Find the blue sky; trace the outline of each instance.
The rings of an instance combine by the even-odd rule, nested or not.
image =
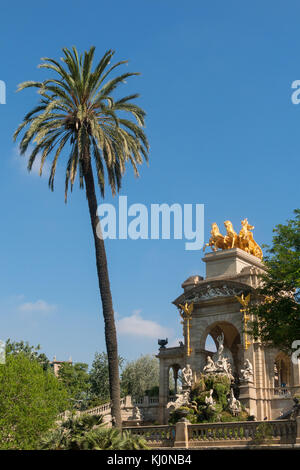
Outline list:
[[[124,179],[121,194],[128,196],[128,203],[205,203],[205,232],[207,240],[211,223],[215,221],[221,226],[229,218],[238,230],[241,218],[247,217],[255,227],[255,238],[260,243],[270,243],[274,225],[285,221],[299,205],[300,106],[291,103],[291,83],[300,78],[300,56],[299,3],[295,1],[212,2],[155,0],[101,1],[52,1],[7,2],[2,18],[0,34],[1,59],[0,76],[7,86],[7,104],[0,105],[2,229],[0,233],[1,266],[0,275],[0,339],[28,340],[32,344],[40,343],[48,356],[91,363],[94,353],[105,349],[102,314],[98,290],[91,230],[85,194],[77,187],[64,205],[64,161],[59,164],[54,194],[48,190],[47,178],[27,173],[25,160],[20,157],[12,140],[13,131],[37,99],[33,91],[14,93],[19,82],[46,78],[47,72],[36,69],[42,56],[61,58],[61,47],[76,45],[80,51],[96,45],[96,57],[100,58],[108,48],[115,48],[117,60],[130,59],[128,70],[141,72],[142,76],[131,80],[121,91],[127,94],[133,91],[141,92],[140,104],[147,112],[146,130],[151,146],[150,165],[142,167],[140,180],[135,179],[129,167]],[[111,240],[106,243],[114,304],[118,320],[120,354],[128,359],[157,351],[157,336],[168,336],[171,345],[182,336],[178,313],[171,303],[181,292],[181,283],[192,274],[205,274],[201,251],[186,251],[182,240]],[[113,201],[108,191],[106,201]]]

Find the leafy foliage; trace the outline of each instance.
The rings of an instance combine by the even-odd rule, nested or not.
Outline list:
[[[127,431],[120,432],[120,430],[112,428],[96,428],[85,435],[81,442],[80,448],[83,450],[131,450],[148,449],[147,445],[145,440],[139,436],[132,435]]]
[[[227,376],[223,375],[210,374],[208,375],[201,375],[197,382],[193,384],[190,394],[190,398],[191,406],[187,407],[181,407],[170,413],[169,423],[174,424],[182,417],[182,412],[188,412],[185,416],[191,423],[220,422],[239,421],[248,420],[248,413],[242,409],[238,416],[232,416],[228,409],[228,400],[231,384]],[[209,396],[211,388],[213,391],[213,397],[215,404],[213,408],[206,404],[205,399]]]
[[[146,391],[151,389],[154,387],[159,385],[159,365],[158,360],[154,357],[150,355],[144,355],[134,361],[129,362],[125,367],[121,376],[121,380],[122,388],[124,395],[130,395],[134,398],[138,398],[144,395]]]
[[[299,299],[300,277],[300,209],[294,210],[295,218],[288,220],[285,225],[281,224],[277,225],[274,230],[273,245],[267,249],[268,255],[265,261],[267,269],[267,274],[263,276],[263,287],[256,292],[260,295],[261,302],[251,307],[250,312],[253,316],[254,320],[248,323],[248,331],[256,340],[260,339],[263,344],[267,346],[272,346],[286,351],[291,352],[293,341],[300,339],[300,306]]]
[[[135,104],[136,94],[128,95],[118,99],[113,98],[114,92],[128,78],[139,74],[127,72],[114,77],[111,73],[128,61],[121,61],[110,66],[115,51],[108,50],[97,65],[93,64],[95,47],[80,55],[74,46],[71,50],[64,48],[61,61],[45,58],[40,66],[54,75],[42,82],[28,81],[19,85],[18,91],[28,88],[36,88],[40,97],[39,102],[25,117],[14,134],[14,141],[23,133],[19,146],[21,156],[29,152],[27,168],[30,172],[36,159],[40,156],[40,176],[46,161],[53,155],[48,184],[53,191],[57,164],[64,152],[67,152],[65,179],[65,203],[70,186],[71,192],[78,172],[80,189],[85,186],[94,240],[97,270],[105,324],[105,338],[109,361],[110,393],[113,406],[112,411],[115,424],[121,428],[120,393],[120,385],[118,365],[117,342],[112,299],[105,251],[104,240],[99,234],[100,225],[97,213],[97,200],[94,179],[95,172],[101,195],[104,196],[107,178],[113,195],[119,191],[127,163],[131,164],[137,177],[138,167],[144,160],[148,161],[149,145],[143,129],[145,114],[144,110]]]
[[[100,416],[85,414],[81,414],[77,417],[72,416],[63,421],[56,427],[43,435],[40,441],[40,448],[44,450],[46,449],[53,450],[79,450],[80,448],[82,437],[95,426],[102,424],[103,418]]]
[[[103,427],[102,416],[96,416],[85,414],[79,416],[70,418],[64,421],[54,429],[46,433],[41,439],[40,448],[44,450],[127,450],[146,449],[146,441],[138,436],[134,436],[127,432],[122,433],[119,429]]]
[[[58,376],[60,380],[64,385],[68,392],[71,400],[77,407],[81,408],[81,403],[87,402],[89,397],[90,381],[88,371],[88,364],[82,363],[77,363],[73,364],[65,362],[61,366],[58,372]]]
[[[49,186],[53,191],[57,162],[63,150],[69,144],[69,155],[66,167],[65,190],[65,199],[70,185],[72,190],[76,175],[79,169],[80,187],[83,188],[83,164],[84,154],[92,155],[95,163],[97,177],[102,196],[105,189],[105,167],[108,176],[108,180],[113,194],[119,190],[126,162],[130,162],[136,175],[138,175],[138,166],[144,159],[148,160],[148,141],[143,131],[145,112],[133,102],[140,95],[134,94],[115,100],[112,93],[130,77],[140,74],[127,72],[115,77],[110,78],[113,71],[128,62],[122,60],[110,66],[115,51],[108,50],[97,65],[93,67],[95,46],[80,56],[74,46],[71,51],[64,47],[61,62],[48,58],[42,58],[43,62],[39,67],[53,72],[54,76],[42,82],[28,81],[19,85],[18,91],[28,88],[36,88],[41,99],[34,109],[27,113],[14,135],[14,140],[24,131],[20,144],[20,151],[23,156],[31,143],[36,143],[28,158],[28,171],[32,169],[34,162],[39,154],[41,155],[40,175],[48,156],[56,149],[52,162],[49,180]]]
[[[109,380],[108,357],[105,352],[97,353],[96,351],[94,360],[89,374],[90,388],[91,399],[90,402],[90,406],[96,406],[103,403],[109,401]],[[119,367],[122,368],[124,362],[123,358],[119,357]]]
[[[197,414],[194,409],[188,407],[182,406],[170,413],[169,422],[169,424],[176,424],[182,417],[184,412],[184,417],[193,424],[197,423]]]
[[[17,354],[21,352],[27,357],[32,360],[36,360],[43,366],[44,370],[48,369],[50,364],[49,360],[44,353],[39,353],[41,346],[39,345],[35,346],[31,346],[28,342],[20,341],[18,342],[14,341],[12,342],[9,338],[6,342],[6,355],[13,354]]]
[[[39,440],[40,434],[50,428],[53,424],[58,414],[66,409],[67,405],[67,394],[63,386],[51,371],[44,371],[42,366],[37,360],[33,360],[23,351],[16,353],[9,353],[6,359],[6,363],[0,366],[0,449],[35,449]]]

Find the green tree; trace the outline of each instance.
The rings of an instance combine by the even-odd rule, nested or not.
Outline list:
[[[150,355],[144,355],[134,361],[129,362],[125,367],[122,373],[121,378],[121,383],[124,394],[129,395],[135,398],[143,396],[146,392],[146,391],[158,386],[159,384],[159,365],[158,360],[154,357]]]
[[[87,402],[89,398],[90,384],[89,379],[88,368],[88,364],[82,363],[77,363],[73,364],[66,362],[61,365],[58,372],[58,377],[68,392],[69,396],[75,407],[84,407],[85,402]]]
[[[34,449],[37,447],[41,434],[49,429],[57,419],[58,414],[66,409],[67,405],[67,393],[62,384],[50,371],[44,371],[42,366],[35,360],[30,359],[24,352],[7,355],[5,364],[0,365],[0,449]]]
[[[6,355],[11,354],[17,354],[21,352],[25,355],[32,360],[36,360],[43,366],[44,370],[48,369],[50,365],[50,361],[44,353],[40,353],[41,345],[34,346],[30,346],[29,342],[19,341],[21,342],[11,341],[9,338],[6,342],[5,351],[6,349]]]
[[[74,46],[72,52],[64,47],[62,63],[47,57],[40,66],[54,72],[54,77],[41,82],[31,81],[25,82],[19,86],[18,91],[30,87],[37,88],[41,100],[24,118],[14,135],[15,140],[21,131],[26,130],[20,143],[20,151],[23,156],[31,143],[37,143],[30,152],[28,167],[30,171],[37,156],[41,155],[40,174],[47,158],[55,150],[49,177],[49,186],[53,190],[57,163],[64,149],[68,146],[69,150],[66,168],[65,189],[65,200],[70,185],[71,191],[79,169],[80,187],[85,187],[94,241],[98,277],[105,327],[105,336],[109,365],[110,393],[112,404],[112,414],[117,426],[121,427],[120,390],[117,341],[113,307],[105,247],[97,212],[97,201],[94,178],[95,171],[101,195],[104,196],[106,176],[113,194],[119,191],[127,161],[133,166],[134,172],[138,176],[138,165],[148,158],[149,149],[147,139],[143,131],[145,112],[132,101],[139,96],[134,94],[115,100],[111,94],[128,78],[139,74],[127,72],[110,79],[112,71],[128,61],[122,61],[110,66],[115,51],[108,50],[92,71],[95,47],[91,47],[89,51],[80,56]]]
[[[90,384],[90,388],[92,404],[95,406],[100,403],[104,403],[109,400],[109,373],[108,358],[106,352],[98,353],[96,351],[94,360],[89,375]],[[119,357],[119,364],[120,370],[124,362],[123,358]]]
[[[299,302],[300,274],[300,209],[294,210],[295,218],[288,220],[286,224],[280,224],[275,227],[272,247],[268,247],[265,262],[267,269],[267,273],[262,277],[263,283],[262,287],[257,291],[260,301],[251,307],[250,312],[254,316],[254,320],[248,323],[248,332],[256,339],[260,339],[264,345],[272,346],[286,351],[290,353],[292,350],[292,343],[296,340],[300,340],[300,306]]]

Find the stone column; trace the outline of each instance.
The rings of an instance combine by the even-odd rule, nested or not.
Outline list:
[[[239,399],[244,406],[245,406],[248,411],[249,414],[252,415],[257,416],[256,399],[256,391],[254,386],[252,382],[245,382],[240,385],[240,392]]]
[[[129,395],[128,394],[125,398],[124,403],[124,405],[126,408],[134,406],[132,404],[132,397]]]
[[[293,384],[292,384],[294,388],[293,389],[293,393],[297,395],[299,395],[300,391],[300,360],[299,358],[296,364],[292,363],[292,374]]]
[[[166,405],[168,401],[168,396],[169,390],[168,392],[169,378],[169,367],[161,357],[160,362],[160,370],[159,391],[159,423],[164,425],[165,421],[165,411]]]
[[[300,416],[297,416],[296,421],[297,425],[296,438],[296,444],[299,444],[300,446]]]
[[[241,382],[240,387],[240,392],[239,399],[245,407],[250,415],[254,415],[257,419],[258,410],[257,409],[257,405],[256,398],[257,400],[256,379],[256,372],[255,351],[253,343],[252,343],[247,350],[243,349],[243,345],[240,350],[241,366],[242,369],[244,367],[244,363],[247,359],[251,362],[253,369],[253,375],[252,380],[245,382]]]
[[[186,418],[182,418],[181,420],[176,423],[176,430],[174,446],[176,448],[188,448],[188,426],[189,422]]]

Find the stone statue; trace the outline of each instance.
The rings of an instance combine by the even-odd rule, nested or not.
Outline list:
[[[279,377],[278,368],[276,362],[274,364],[274,386],[275,388],[279,386]]]
[[[295,420],[299,415],[300,417],[300,405],[299,401],[297,397],[294,397],[293,399],[294,403],[293,407],[291,409],[284,413],[278,418],[276,418],[280,420],[284,419]]]
[[[208,354],[207,359],[207,363],[204,367],[203,369],[203,373],[214,373],[216,371],[216,367],[212,358]]]
[[[136,405],[133,409],[133,413],[132,418],[134,420],[139,421],[143,418],[142,417],[140,410]]]
[[[230,380],[234,380],[232,373],[231,365],[229,359],[223,356],[224,346],[224,333],[223,333],[217,337],[218,346],[217,357],[215,363],[209,355],[207,358],[207,364],[204,366],[203,371],[204,374],[223,374],[227,376]]]
[[[189,364],[188,363],[186,367],[182,369],[183,385],[190,387],[192,386],[193,376],[192,370]]]
[[[229,359],[225,357],[222,357],[217,361],[216,366],[216,371],[223,374],[227,375],[230,380],[234,380],[234,376],[233,378],[232,373],[231,365]]]
[[[246,359],[244,363],[244,369],[241,369],[241,380],[247,382],[249,382],[253,380],[253,368],[251,363],[249,359]]]
[[[189,395],[190,395],[190,391],[188,390],[186,390],[176,395],[176,399],[177,400],[168,402],[167,406],[167,409],[171,409],[171,411],[173,411],[183,406],[189,406],[190,402]]]
[[[295,420],[300,414],[300,405],[299,401],[297,397],[294,397],[293,399],[294,403],[290,417],[290,419],[294,419]]]
[[[241,406],[240,401],[235,398],[234,395],[233,389],[231,388],[230,392],[230,396],[228,399],[228,406],[230,411],[233,416],[237,416],[240,412],[241,410]]]
[[[213,394],[213,389],[210,389],[209,394],[209,396],[207,397],[205,397],[205,402],[207,406],[214,410],[215,408],[215,401],[214,401],[212,396]]]
[[[221,335],[217,337],[218,345],[217,357],[217,361],[221,359],[222,358],[222,354],[224,349],[224,334],[223,331]]]

